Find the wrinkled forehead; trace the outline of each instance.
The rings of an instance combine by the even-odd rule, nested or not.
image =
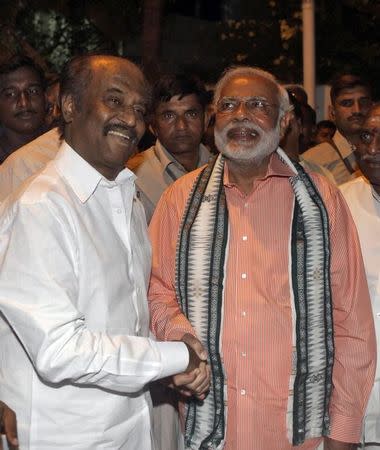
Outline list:
[[[116,89],[121,89],[122,91],[141,98],[141,100],[148,101],[149,92],[148,91],[148,86],[142,73],[138,68],[127,61],[118,60],[112,61],[104,61],[97,64],[93,64],[93,79],[96,85],[100,85],[103,90]]]
[[[261,76],[253,75],[238,75],[227,80],[221,90],[221,98],[226,97],[262,97],[274,102],[278,99],[279,91],[278,87],[275,82]]]

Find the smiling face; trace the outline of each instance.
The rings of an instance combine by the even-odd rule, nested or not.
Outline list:
[[[39,74],[32,67],[24,66],[6,74],[0,75],[0,122],[4,128],[19,134],[33,134],[43,125],[45,114],[45,95]]]
[[[360,140],[356,152],[361,170],[378,192],[380,192],[380,106],[374,106],[371,110],[364,123],[363,128],[360,134]]]
[[[249,75],[243,75],[230,78],[222,88],[217,106],[215,129],[215,142],[220,152],[228,159],[236,161],[249,161],[259,164],[277,149],[283,124],[279,117],[279,90],[275,83],[261,76]]]
[[[155,134],[161,143],[174,157],[181,154],[198,152],[200,143],[204,132],[204,109],[195,93],[181,97],[177,95],[173,97],[167,102],[160,102],[155,110],[152,125]]]
[[[81,96],[80,101],[76,101],[72,95],[65,95],[62,100],[62,111],[65,122],[65,139],[83,158],[104,176],[109,179],[114,179],[125,166],[126,161],[137,151],[137,144],[146,129],[144,119],[146,108],[143,77],[138,68],[122,58],[110,57],[95,57],[90,60],[92,76],[87,87]]]

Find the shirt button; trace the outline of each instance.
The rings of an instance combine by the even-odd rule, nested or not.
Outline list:
[[[241,355],[242,357],[246,357],[246,352],[242,352]]]
[[[244,206],[246,209],[248,207],[248,203],[245,203]]]
[[[117,208],[116,210],[117,214],[121,214],[122,211],[121,208]]]
[[[246,312],[245,311],[241,311],[243,312],[241,313],[244,318],[246,316]]]
[[[242,239],[243,241],[247,241],[247,236],[243,236]]]
[[[246,390],[245,389],[241,389],[240,393],[242,396],[246,395]]]
[[[247,278],[247,274],[246,273],[242,273],[241,276],[242,279],[246,279]]]

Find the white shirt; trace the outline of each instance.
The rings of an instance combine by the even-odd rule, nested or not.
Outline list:
[[[7,196],[21,185],[27,178],[41,169],[56,156],[60,146],[60,136],[58,128],[53,129],[36,138],[36,139],[23,146],[11,154],[0,166],[0,201],[3,201]]]
[[[146,293],[150,273],[151,253],[142,206],[135,196],[134,175],[127,169],[123,170],[113,182],[106,179],[65,143],[56,158],[19,190],[9,196],[0,209],[0,309],[6,319],[0,317],[0,396],[17,414],[21,450],[94,449],[151,450],[150,398],[145,383],[185,370],[188,363],[188,352],[183,342],[160,343],[148,338],[149,320]]]
[[[361,177],[341,186],[340,188],[348,204],[357,228],[359,236],[370,294],[377,338],[377,367],[374,386],[371,395],[364,420],[364,426],[363,439],[366,442],[375,442],[380,443],[380,201],[379,197],[374,194],[371,186],[367,179]]]

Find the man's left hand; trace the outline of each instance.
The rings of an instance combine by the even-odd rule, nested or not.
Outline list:
[[[332,439],[328,438],[325,438],[324,445],[324,450],[354,450],[355,446],[355,444],[350,443],[346,443]]]

